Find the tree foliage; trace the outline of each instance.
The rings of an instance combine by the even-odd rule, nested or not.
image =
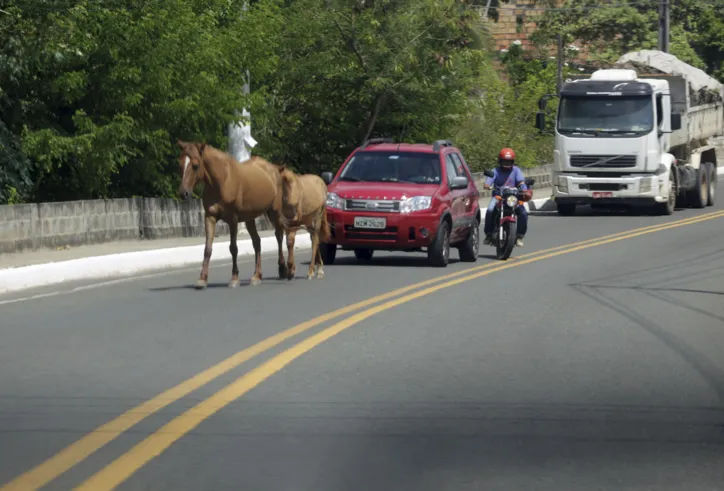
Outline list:
[[[501,146],[513,146],[523,166],[545,163],[552,147],[550,137],[539,136],[533,126],[538,97],[555,90],[555,65],[545,63],[556,33],[563,32],[567,42],[582,41],[593,55],[608,61],[629,50],[656,47],[657,0],[573,1],[538,18],[538,51],[526,53],[514,45],[501,60],[505,78],[494,69],[489,33],[480,15],[488,0],[149,0],[3,0],[0,11],[0,203],[140,195],[172,195],[178,183],[175,138],[204,141],[225,149],[227,125],[238,118],[243,107],[251,110],[253,135],[260,142],[253,152],[307,173],[336,169],[352,148],[369,136],[389,136],[401,141],[428,141],[450,137],[461,147],[474,170],[490,166]],[[721,77],[724,51],[724,0],[679,0],[672,7],[672,53]],[[492,0],[488,16],[495,20],[500,9],[511,8],[509,0]],[[242,92],[250,72],[252,94]],[[551,6],[553,0],[538,0],[538,6]]]
[[[551,10],[536,18],[537,30],[534,37],[537,42],[552,44],[557,34],[563,34],[565,44],[577,41],[586,48],[588,61],[613,62],[626,52],[644,49],[658,49],[659,0],[645,0],[634,2],[626,0],[567,0],[559,10]],[[670,20],[670,52],[687,63],[722,77],[722,63],[724,59],[724,0],[681,0],[671,3]]]
[[[492,72],[486,52],[469,47],[479,16],[458,0],[384,0],[351,2],[343,0],[296,0],[282,11],[284,28],[278,44],[279,63],[277,70],[266,78],[255,82],[269,92],[262,105],[254,108],[258,139],[262,142],[260,150],[276,160],[286,162],[297,168],[317,171],[335,168],[354,147],[370,136],[391,136],[416,141],[428,141],[449,135],[456,124],[469,110],[469,98]]]

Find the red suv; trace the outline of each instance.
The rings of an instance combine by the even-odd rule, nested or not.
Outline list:
[[[328,187],[326,210],[332,233],[329,243],[320,245],[324,263],[333,264],[338,246],[344,250],[353,250],[358,260],[370,260],[375,250],[402,251],[421,251],[426,249],[429,261],[436,266],[444,267],[448,265],[450,246],[458,248],[461,261],[475,262],[478,256],[481,213],[479,206],[479,192],[461,152],[448,140],[440,140],[430,144],[398,144],[386,139],[375,138],[367,141],[352,152],[335,175],[327,171],[321,175]]]

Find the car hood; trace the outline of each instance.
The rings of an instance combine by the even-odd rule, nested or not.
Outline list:
[[[353,182],[339,181],[332,184],[328,187],[328,191],[335,193],[344,199],[369,199],[396,200],[403,199],[415,196],[432,196],[439,186],[438,184],[418,184],[386,182]]]

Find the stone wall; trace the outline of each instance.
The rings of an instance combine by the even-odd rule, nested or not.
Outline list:
[[[184,202],[161,198],[129,198],[125,199],[78,201],[0,206],[0,253],[5,253],[109,242],[124,240],[155,239],[179,237],[205,237],[203,211],[200,200]],[[271,225],[265,216],[256,219],[258,230],[269,230]],[[215,235],[222,236],[230,234],[226,223],[218,222]]]

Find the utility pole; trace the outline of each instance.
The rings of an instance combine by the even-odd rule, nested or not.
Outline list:
[[[563,77],[562,75],[563,71],[564,56],[563,43],[563,39],[560,33],[557,36],[557,93],[560,93],[562,87]]]
[[[670,0],[660,0],[659,9],[659,30],[658,49],[663,52],[667,53],[669,52],[670,22]]]
[[[228,148],[229,153],[239,162],[243,162],[251,157],[251,150],[257,143],[255,139],[251,136],[251,127],[250,122],[245,123],[240,120],[230,123],[228,126],[229,139]],[[250,94],[250,73],[248,69],[246,71],[246,79],[242,90],[244,95]],[[241,118],[250,118],[250,114],[244,107],[241,112]],[[242,13],[248,9],[248,5],[246,1],[242,8]]]

